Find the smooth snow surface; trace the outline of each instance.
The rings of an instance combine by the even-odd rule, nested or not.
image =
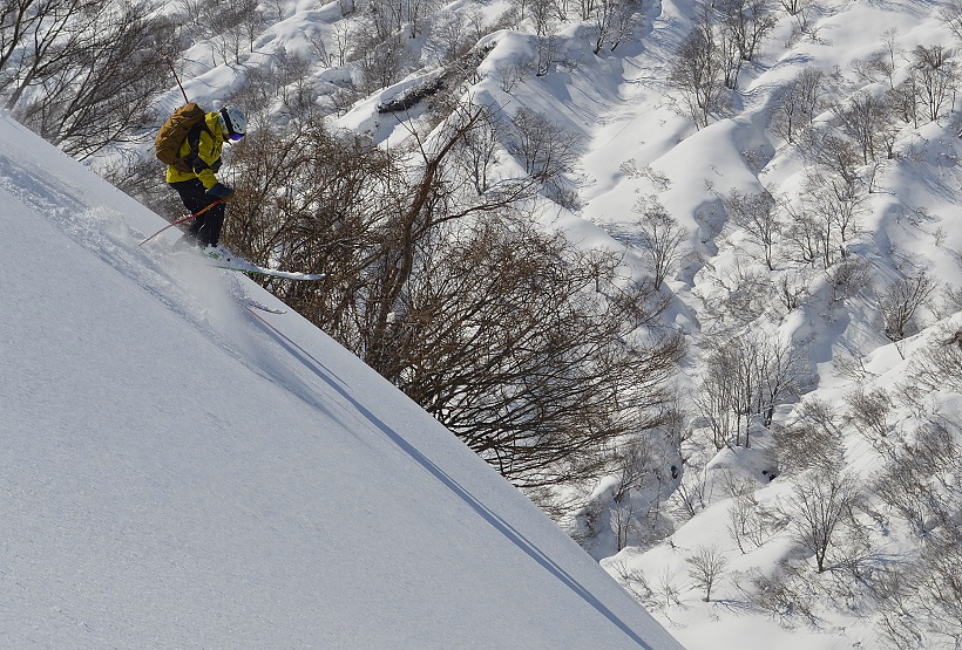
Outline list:
[[[173,231],[141,249],[135,244],[165,223],[6,117],[0,117],[0,360],[0,648],[618,648],[671,649],[681,647],[574,543],[527,500],[405,396],[296,314],[251,313],[244,300],[282,308],[270,295],[236,274],[205,267],[169,250]]]

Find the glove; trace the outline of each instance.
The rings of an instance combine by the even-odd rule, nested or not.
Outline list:
[[[226,202],[230,201],[234,195],[234,191],[221,183],[216,183],[216,184],[207,190],[206,189],[206,194],[211,197]]]

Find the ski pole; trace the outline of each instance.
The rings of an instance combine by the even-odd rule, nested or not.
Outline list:
[[[174,77],[176,82],[182,93],[184,97],[186,105],[190,103],[190,102],[186,93],[176,72],[173,65],[171,60],[169,57],[165,57],[165,61],[166,61]]]
[[[140,242],[137,246],[141,246],[168,229],[172,227],[198,217],[222,202],[222,199],[218,199],[196,212],[175,221],[169,224]]]

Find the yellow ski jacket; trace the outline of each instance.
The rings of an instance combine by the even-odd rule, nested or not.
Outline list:
[[[193,172],[183,172],[170,165],[166,168],[166,183],[175,183],[195,179],[199,179],[207,190],[219,184],[216,174],[221,165],[221,157],[224,139],[219,120],[219,115],[217,111],[213,111],[206,114],[204,122],[206,128],[197,129],[197,136],[193,131],[185,140],[178,152],[179,156],[189,156],[194,151],[194,156],[187,159],[193,168]]]

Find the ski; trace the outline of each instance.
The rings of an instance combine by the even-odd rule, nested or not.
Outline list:
[[[290,271],[285,271],[258,266],[238,256],[208,252],[207,257],[212,261],[207,265],[220,269],[254,275],[261,275],[303,281],[319,280],[325,277],[326,273],[318,273],[314,274]]]
[[[327,276],[324,273],[314,274],[278,270],[261,267],[254,265],[239,265],[234,262],[223,264],[209,264],[210,267],[247,274],[269,276],[293,280],[304,281],[319,280]]]

